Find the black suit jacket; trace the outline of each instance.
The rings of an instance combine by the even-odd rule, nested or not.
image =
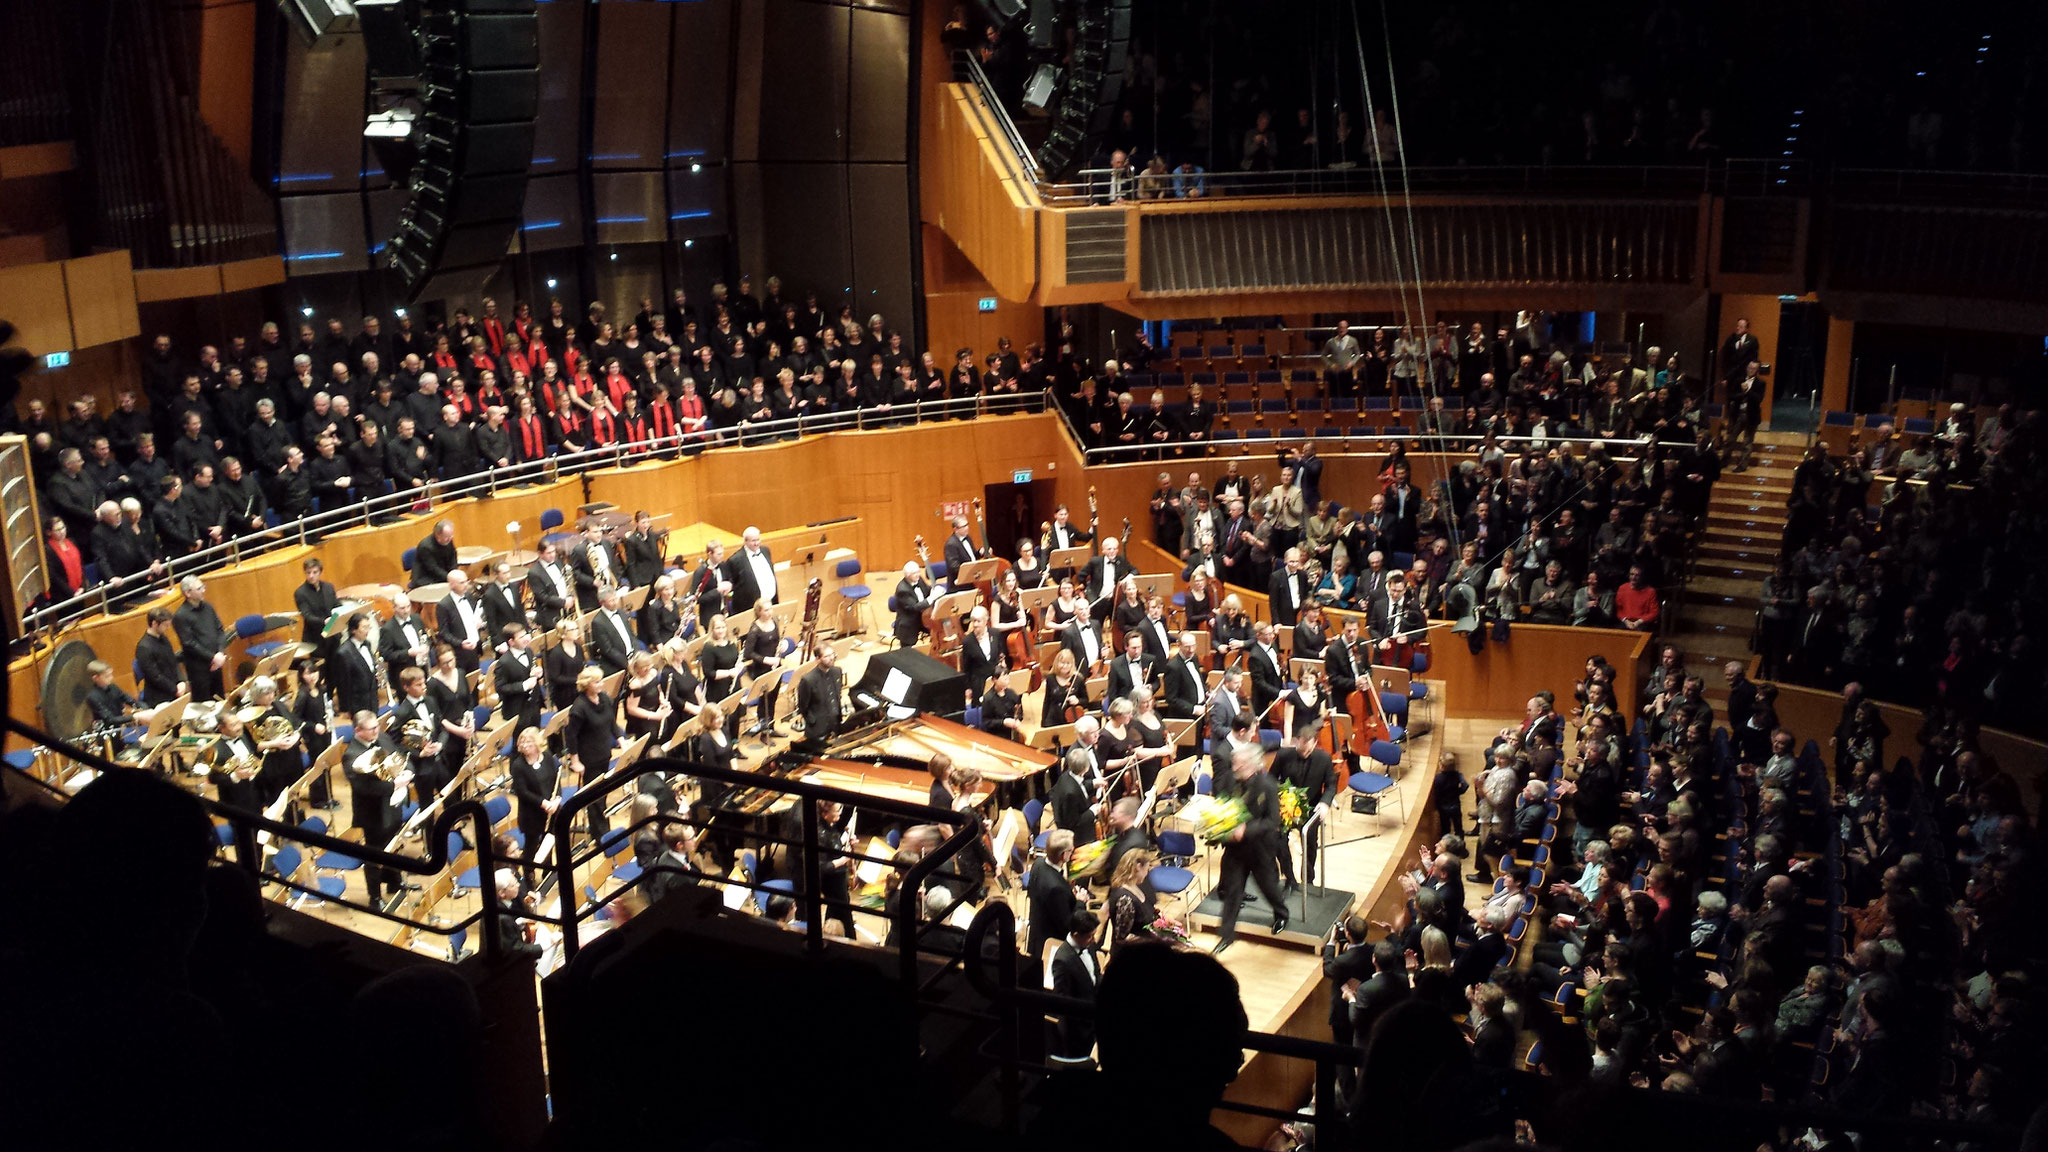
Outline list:
[[[1324,670],[1328,685],[1328,695],[1334,705],[1341,709],[1347,706],[1350,694],[1358,687],[1359,667],[1354,650],[1338,637],[1329,642],[1324,651]]]
[[[773,604],[778,598],[778,590],[773,580],[764,589],[758,582],[746,551],[743,547],[731,553],[722,565],[722,571],[732,587],[731,603],[735,612],[752,608],[757,599],[765,597]],[[760,550],[772,573],[774,564],[770,549],[764,545]]]
[[[1477,938],[1455,961],[1451,973],[1452,983],[1461,990],[1490,978],[1495,967],[1508,951],[1508,943],[1500,932],[1488,932]]]
[[[1276,567],[1269,581],[1268,593],[1272,618],[1276,626],[1293,627],[1297,620],[1300,606],[1313,602],[1313,592],[1305,573],[1295,573],[1293,578],[1300,592],[1299,605],[1290,602],[1287,592],[1289,574],[1283,565]]]
[[[1056,994],[1090,1002],[1095,998],[1095,979],[1072,942],[1063,942],[1055,952],[1051,970],[1053,990]],[[1060,1027],[1062,1055],[1071,1059],[1085,1059],[1094,1048],[1095,1028],[1092,1019],[1071,1015],[1062,1019]]]
[[[1097,840],[1094,815],[1090,810],[1090,799],[1087,788],[1072,773],[1063,771],[1050,790],[1050,803],[1053,811],[1055,826],[1074,833],[1076,848]]]
[[[407,623],[418,633],[423,645],[430,654],[434,637],[421,615],[410,615],[402,622],[395,616],[380,627],[377,648],[386,666],[389,678],[395,687],[400,672],[407,667],[424,667],[422,659],[415,658],[410,650],[411,640],[405,635]]]
[[[1089,560],[1082,570],[1082,585],[1080,592],[1082,597],[1092,602],[1104,599],[1102,587],[1104,579],[1105,557],[1098,555]],[[1123,578],[1136,572],[1135,567],[1120,553],[1113,564],[1114,584],[1120,584]],[[1113,585],[1107,598],[1114,599],[1115,589]]]
[[[558,559],[556,563],[560,567],[567,586],[565,593],[537,563],[530,569],[526,584],[534,603],[538,626],[544,629],[552,628],[565,612],[576,591],[576,579],[572,567]]]
[[[1365,984],[1374,974],[1371,945],[1363,943],[1355,944],[1339,953],[1333,941],[1325,944],[1322,956],[1322,972],[1331,983],[1329,1018],[1333,1031],[1340,1041],[1352,1035],[1349,1024],[1352,1005],[1343,998],[1343,988],[1352,980],[1359,980],[1361,995]]]
[[[1177,654],[1165,662],[1163,676],[1166,715],[1177,718],[1197,718],[1209,699],[1205,672],[1194,658],[1184,659]]]
[[[1078,619],[1061,630],[1060,635],[1062,646],[1073,654],[1077,667],[1085,679],[1091,667],[1082,637],[1082,631]],[[1101,636],[1097,622],[1090,620],[1089,630],[1094,632],[1097,638],[1097,659],[1107,659],[1110,654],[1101,640]]]
[[[928,582],[914,583],[906,578],[898,582],[895,594],[895,626],[900,630],[923,627],[922,619],[923,611],[937,596],[937,589]]]
[[[517,582],[507,584],[487,583],[480,585],[479,600],[484,622],[483,651],[494,651],[505,643],[505,626],[515,623],[526,624],[523,595]]]
[[[617,628],[611,615],[600,610],[591,617],[587,631],[589,646],[599,667],[608,675],[625,669],[634,649],[631,628],[623,609],[616,614]]]
[[[971,696],[979,697],[984,690],[997,662],[1005,658],[1005,649],[1000,639],[992,631],[979,641],[970,630],[961,640],[960,657],[960,670],[966,679]]]
[[[187,679],[177,653],[167,636],[156,636],[145,633],[136,646],[135,658],[139,668],[140,699],[144,704],[153,706],[167,703],[177,697],[177,685]]]
[[[634,587],[642,587],[650,585],[663,573],[664,561],[655,536],[651,533],[644,535],[637,533],[626,534],[623,543],[624,564],[627,578]]]
[[[1318,747],[1305,758],[1293,746],[1284,746],[1276,754],[1271,770],[1275,777],[1305,790],[1310,804],[1333,803],[1336,797],[1338,781],[1330,754]]]
[[[805,740],[811,743],[822,743],[835,734],[841,715],[845,673],[836,667],[829,669],[815,667],[802,678],[798,686],[797,711],[805,720]]]
[[[639,630],[641,639],[651,648],[659,646],[676,634],[682,621],[679,600],[670,606],[657,598],[650,596],[639,613]]]
[[[302,618],[301,642],[314,642],[318,640],[330,616],[339,604],[339,599],[333,584],[322,579],[317,586],[301,582],[294,592],[295,607]]]
[[[1029,918],[1027,953],[1031,970],[1035,970],[1042,961],[1044,943],[1050,939],[1063,939],[1070,931],[1076,900],[1072,887],[1058,868],[1042,858],[1034,861],[1027,879]]]
[[[398,811],[391,803],[394,785],[371,773],[357,769],[358,760],[374,746],[360,739],[351,739],[344,748],[342,762],[345,776],[350,786],[353,824],[364,831],[366,846],[382,849],[399,826]],[[378,758],[397,748],[388,736],[380,735],[374,745]]]
[[[1133,668],[1127,655],[1119,655],[1110,661],[1104,699],[1111,701],[1129,696],[1132,690],[1140,684],[1153,685],[1158,681],[1158,669],[1156,663],[1150,655],[1141,655],[1137,667]]]
[[[961,583],[958,575],[962,566],[977,559],[974,546],[956,534],[949,533],[945,540],[943,550],[943,559],[947,567],[948,585],[957,590],[966,586]]]
[[[1252,692],[1252,708],[1255,718],[1255,727],[1264,726],[1265,711],[1281,694],[1285,680],[1285,670],[1280,664],[1276,646],[1273,659],[1268,659],[1266,652],[1254,643],[1247,649],[1245,666],[1249,674]]]
[[[1143,641],[1145,654],[1158,666],[1162,666],[1177,650],[1177,633],[1173,632],[1164,620],[1154,621],[1148,618],[1135,629]]]

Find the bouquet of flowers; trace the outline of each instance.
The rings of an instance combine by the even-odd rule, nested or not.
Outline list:
[[[1066,875],[1069,880],[1077,880],[1092,876],[1100,872],[1107,860],[1112,841],[1105,839],[1095,841],[1074,850],[1066,867]]]
[[[1218,799],[1206,808],[1195,833],[1204,843],[1215,844],[1225,841],[1233,831],[1249,821],[1249,812],[1242,800],[1236,797]]]
[[[1162,914],[1142,929],[1150,935],[1177,948],[1187,948],[1192,947],[1191,935],[1183,924]]]
[[[1284,781],[1279,783],[1278,792],[1279,813],[1283,827],[1290,830],[1295,829],[1305,822],[1311,808],[1305,788]]]

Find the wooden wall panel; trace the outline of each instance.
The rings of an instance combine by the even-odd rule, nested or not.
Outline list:
[[[0,269],[0,315],[9,319],[19,332],[15,343],[40,355],[51,351],[72,349],[74,345],[65,294],[62,264],[46,263]]]
[[[571,524],[576,518],[576,507],[584,502],[582,484],[571,478],[550,485],[504,491],[495,496],[463,499],[440,506],[429,513],[410,516],[392,524],[337,532],[320,541],[317,550],[326,565],[328,578],[338,587],[367,582],[403,582],[400,556],[430,534],[435,523],[444,518],[454,522],[458,547],[480,545],[499,550],[514,546],[505,526],[515,520],[521,524],[518,547],[535,548],[540,536],[540,514],[548,508],[560,509]]]
[[[1039,276],[1036,195],[1009,178],[1000,158],[999,142],[991,140],[977,112],[979,97],[967,86],[949,85],[931,101],[927,136],[920,141],[921,219],[945,231],[1004,298],[1019,302],[1031,298]]]
[[[113,411],[113,397],[119,389],[135,389],[140,395],[136,346],[131,340],[76,349],[68,367],[30,374],[22,379],[20,404],[32,399],[42,399],[52,413],[62,417],[65,403],[88,394],[98,398],[100,415]]]
[[[127,251],[121,250],[66,261],[63,265],[66,291],[75,345],[82,348],[137,337],[140,332],[131,259]]]
[[[242,167],[250,164],[253,86],[250,63],[256,59],[256,18],[255,0],[207,0],[199,17],[200,55],[198,105],[203,122]]]

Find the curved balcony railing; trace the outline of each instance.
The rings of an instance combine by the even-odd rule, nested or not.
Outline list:
[[[922,422],[1039,411],[1046,405],[1040,392],[982,396],[807,415],[679,434],[657,441],[625,443],[492,468],[461,477],[430,481],[424,488],[396,491],[329,508],[181,556],[165,558],[161,576],[100,582],[67,599],[30,612],[24,622],[29,633],[46,632],[112,610],[124,610],[173,587],[184,577],[202,574],[278,548],[304,544],[333,533],[425,509],[455,499],[493,495],[501,490],[549,482],[592,469],[622,467],[720,448],[747,447],[838,431],[874,430]]]

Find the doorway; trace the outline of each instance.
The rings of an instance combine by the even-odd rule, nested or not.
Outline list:
[[[1829,320],[1825,307],[1817,302],[1789,301],[1781,304],[1775,364],[1771,365],[1771,431],[1812,434],[1819,426],[1819,394],[1827,351]]]
[[[1055,483],[1050,479],[1034,479],[1025,484],[999,483],[985,485],[983,506],[986,510],[986,543],[996,557],[1015,559],[1017,541],[1028,538],[1037,544],[1041,534],[1040,524],[1050,520],[1056,506]]]

